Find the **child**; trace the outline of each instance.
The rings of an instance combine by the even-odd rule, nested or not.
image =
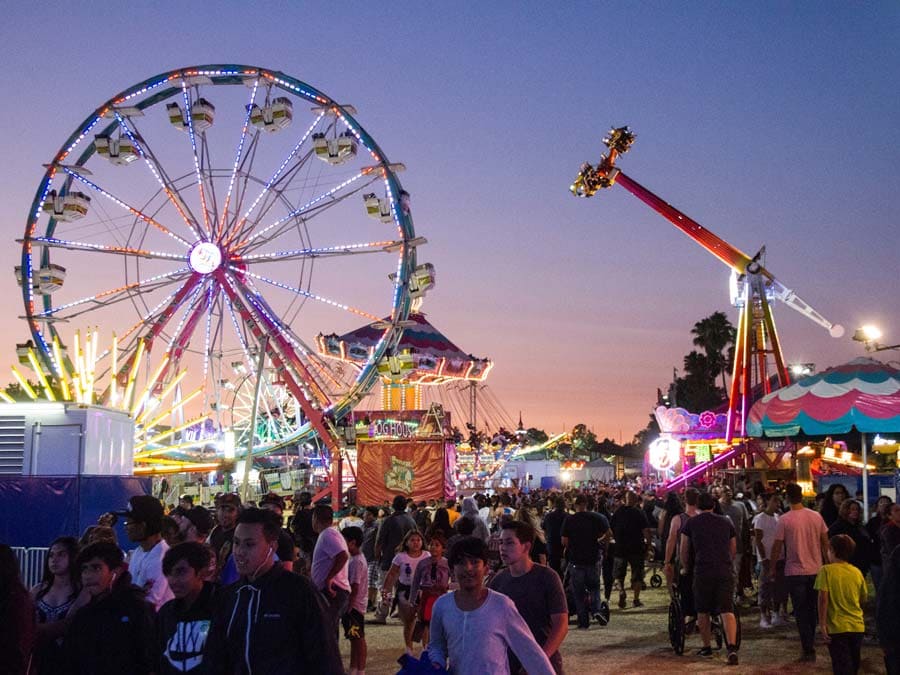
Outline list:
[[[817,574],[814,587],[818,592],[818,611],[820,619],[820,630],[831,655],[833,674],[857,674],[860,664],[860,651],[865,629],[862,608],[867,596],[866,584],[860,571],[848,562],[855,549],[855,542],[847,535],[836,535],[829,540],[832,557],[836,562],[824,565]]]
[[[415,571],[409,595],[417,607],[417,620],[413,633],[413,642],[421,641],[423,645],[428,645],[429,633],[428,627],[430,622],[433,604],[439,597],[448,591],[450,576],[449,564],[443,556],[446,541],[441,534],[434,534],[429,543],[429,551],[431,558],[423,563],[418,565]]]
[[[214,585],[207,581],[212,553],[210,548],[198,542],[184,542],[175,545],[165,553],[162,563],[162,570],[175,597],[162,606],[157,617],[157,666],[155,672],[164,675],[187,673],[194,675],[205,675],[208,671],[205,665],[203,652],[211,621],[213,608]]]
[[[367,645],[364,633],[364,615],[367,608],[367,595],[368,573],[366,560],[360,549],[363,541],[363,531],[361,527],[349,526],[340,531],[346,541],[350,558],[348,564],[348,575],[351,588],[348,609],[341,619],[346,638],[350,641],[350,675],[364,675],[367,657]]]
[[[414,529],[407,532],[394,557],[382,589],[383,597],[389,596],[395,582],[397,582],[398,609],[403,625],[403,634],[406,652],[412,654],[413,643],[412,634],[416,618],[415,610],[412,604],[414,600],[410,594],[411,586],[414,574],[418,565],[429,558],[430,554],[423,550],[424,538],[418,531]]]

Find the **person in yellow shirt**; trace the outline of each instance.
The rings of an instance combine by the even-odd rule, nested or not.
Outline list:
[[[836,535],[830,539],[830,548],[835,562],[822,566],[816,577],[814,587],[818,592],[818,611],[820,619],[820,631],[831,656],[833,673],[837,675],[856,675],[860,666],[860,653],[865,627],[862,606],[867,597],[866,583],[860,571],[848,562],[855,550],[855,542],[847,535]]]

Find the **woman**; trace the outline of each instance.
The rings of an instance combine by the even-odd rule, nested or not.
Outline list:
[[[849,496],[847,489],[841,483],[835,483],[829,487],[824,496],[820,512],[827,526],[830,527],[838,518],[838,513],[840,506]]]
[[[440,533],[447,540],[456,533],[450,523],[449,514],[447,508],[441,507],[436,510],[433,520],[426,533],[426,537],[430,539],[436,534]]]
[[[519,509],[515,515],[515,520],[530,524],[534,528],[535,534],[535,538],[532,544],[530,555],[532,561],[538,564],[546,566],[548,548],[546,542],[546,537],[540,525],[540,521],[532,509],[526,506]]]
[[[875,512],[866,525],[866,529],[872,539],[874,547],[879,551],[881,547],[880,530],[882,526],[886,523],[887,518],[892,502],[890,497],[883,495],[877,499]],[[880,555],[876,555],[873,561],[870,569],[876,593],[879,589],[882,576],[882,561]]]
[[[672,520],[680,515],[684,511],[677,493],[671,491],[667,493],[664,508],[665,513],[663,517],[659,519],[658,535],[662,553],[666,551],[667,540],[671,527]],[[671,562],[667,560],[664,562]]]
[[[862,508],[858,501],[847,499],[841,503],[838,518],[828,529],[829,538],[842,534],[849,536],[855,544],[854,550],[849,559],[850,564],[854,565],[862,573],[863,577],[867,574],[875,556],[872,539],[862,523]]]
[[[37,625],[37,635],[34,662],[36,672],[50,674],[64,671],[65,662],[62,656],[62,640],[66,628],[65,618],[80,592],[80,573],[75,563],[78,552],[78,541],[73,537],[59,537],[51,543],[45,562],[42,581],[31,589],[31,596],[35,605],[35,617]]]
[[[467,497],[462,500],[462,505],[461,518],[457,520],[454,526],[458,529],[460,522],[464,519],[468,519],[472,520],[475,526],[473,531],[474,535],[486,542],[490,535],[486,524],[479,514],[479,510],[476,500],[472,497]]]
[[[0,670],[6,675],[24,675],[29,672],[29,667],[35,635],[34,610],[30,596],[20,580],[19,565],[14,552],[7,544],[0,544]]]
[[[407,654],[412,654],[413,644],[412,636],[416,618],[415,599],[410,597],[411,587],[417,566],[430,557],[430,553],[424,550],[424,540],[421,534],[416,530],[410,530],[404,537],[393,559],[382,589],[382,593],[385,598],[389,596],[395,582],[397,583],[398,612],[403,624],[403,635]]]

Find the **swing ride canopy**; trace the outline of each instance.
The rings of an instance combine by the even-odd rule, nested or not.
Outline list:
[[[900,370],[874,359],[860,358],[798,381],[792,385],[778,390],[760,399],[750,410],[748,424],[749,435],[777,437],[791,436],[801,432],[810,435],[829,435],[847,433],[854,427],[861,433],[900,432]]]
[[[465,353],[429,322],[423,313],[411,312],[395,353],[409,352],[412,357],[412,368],[405,377],[409,382],[415,384],[442,384],[456,380],[483,381],[494,364],[488,359],[484,359]],[[327,335],[319,334],[315,340],[320,355],[360,366],[368,360],[371,351],[376,348],[383,334],[380,322],[376,322],[342,335],[333,334]]]

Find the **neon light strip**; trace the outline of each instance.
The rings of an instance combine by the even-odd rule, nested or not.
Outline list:
[[[83,176],[67,167],[62,168],[69,175],[96,191],[142,220],[155,227],[164,233],[178,241],[186,247],[191,246],[188,242],[168,229],[157,221],[119,199]]]
[[[185,323],[194,310],[194,304],[196,300],[203,288],[204,284],[201,283],[193,290],[186,304],[185,311],[170,340],[165,351],[166,355],[171,352],[174,344],[180,336],[181,331]]]
[[[268,226],[256,232],[237,244],[234,248],[238,249],[243,247],[263,234],[293,218],[300,215],[317,203],[330,196],[364,176],[370,172],[364,170],[325,193],[317,197],[301,207],[288,214],[284,217]]]
[[[187,255],[115,246],[106,245],[47,237],[36,237],[31,239],[32,243],[46,246],[78,250],[80,249],[137,256],[147,258],[172,259],[187,262]]]
[[[192,118],[192,111],[186,81],[182,79],[182,92],[185,105],[185,109],[184,113],[186,117],[189,136],[192,147],[195,172],[199,189],[204,227],[206,231],[208,240],[211,239],[211,233],[207,210],[207,205],[203,181],[200,166]]]
[[[207,311],[205,331],[205,344],[204,351],[203,374],[203,378],[205,382],[208,371],[210,356],[211,327],[213,300],[213,286],[211,283],[207,291],[207,297],[206,301],[207,307]]]
[[[235,315],[233,305],[230,299],[226,297],[227,303],[233,326],[244,353],[245,361],[250,373],[255,376],[256,373],[254,361],[250,356],[248,347],[240,330],[240,327],[236,316]]]
[[[318,255],[326,255],[332,253],[338,253],[369,249],[383,249],[389,246],[395,246],[403,244],[403,241],[391,240],[382,241],[314,248],[298,249],[265,253],[253,254],[241,257],[240,260],[244,262],[249,262],[255,260],[270,260],[288,257],[314,257]]]
[[[243,274],[302,296],[312,299],[375,321],[380,321],[382,318],[375,315],[342,303],[296,288],[251,272],[244,269]],[[232,271],[241,272],[236,267],[228,266]]]
[[[200,233],[195,226],[187,216],[180,203],[180,199],[176,199],[173,193],[161,177],[153,163],[138,140],[129,128],[124,119],[118,112],[114,110],[114,114],[120,125],[137,150],[163,190],[185,223],[192,232],[200,238]]]
[[[225,223],[232,194],[236,176],[242,155],[245,141],[250,122],[252,107],[254,104],[259,83],[258,77],[254,83],[251,94],[241,134],[234,161],[228,189],[220,221],[217,232],[217,236],[225,231]]]
[[[310,126],[279,167],[269,179],[255,200],[243,215],[240,221],[234,229],[233,233],[226,242],[226,247],[240,231],[250,215],[290,162],[300,148],[326,113],[322,111]]]
[[[102,292],[96,295],[84,298],[46,310],[35,315],[39,317],[44,317],[51,316],[62,310],[88,302],[95,301],[113,294],[118,293],[140,287],[150,283],[189,272],[191,268],[182,268],[171,272],[148,278],[139,282],[136,282]]]

